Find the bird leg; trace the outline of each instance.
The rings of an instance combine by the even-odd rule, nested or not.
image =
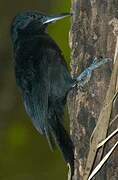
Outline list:
[[[74,83],[72,87],[73,87],[77,86],[80,90],[84,88],[85,85],[90,81],[92,74],[93,71],[106,63],[110,62],[112,60],[109,58],[102,58],[98,59],[95,57],[91,65],[87,68],[77,77],[75,82]]]

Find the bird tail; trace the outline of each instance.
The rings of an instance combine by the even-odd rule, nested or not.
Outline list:
[[[57,117],[56,114],[54,118],[53,116],[53,119],[48,120],[50,121],[50,128],[53,136],[56,142],[56,143],[59,147],[67,164],[68,165],[69,165],[71,172],[71,178],[74,174],[74,147],[71,139],[70,138],[69,134],[66,131],[64,127],[60,121]]]

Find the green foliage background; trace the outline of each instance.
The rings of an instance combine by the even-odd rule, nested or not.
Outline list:
[[[38,134],[31,122],[29,118],[25,112],[21,97],[19,92],[16,86],[14,74],[12,52],[12,48],[10,36],[10,26],[12,19],[17,13],[22,11],[31,9],[35,9],[39,10],[48,14],[58,14],[62,12],[66,12],[70,11],[70,1],[62,0],[4,0],[0,0],[0,180],[63,180],[67,179],[67,169],[65,164],[59,151],[51,152],[45,138]],[[70,19],[65,19],[54,24],[49,27],[49,32],[58,43],[62,49],[69,63],[69,55],[70,51],[68,45],[68,35],[70,24]]]

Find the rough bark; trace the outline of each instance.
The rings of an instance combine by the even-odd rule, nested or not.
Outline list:
[[[70,33],[70,46],[72,50],[72,58],[71,62],[72,74],[74,78],[87,67],[91,63],[94,56],[109,57],[113,59],[115,51],[116,42],[116,38],[113,33],[113,28],[109,24],[110,20],[114,18],[114,17],[118,18],[118,0],[72,0],[72,8],[71,10],[74,14],[72,20],[72,25]],[[75,147],[75,174],[73,178],[74,180],[83,179],[84,171],[86,162],[87,154],[88,156],[90,138],[99,116],[105,97],[109,84],[112,68],[112,64],[107,64],[102,67],[94,72],[91,80],[89,84],[86,88],[84,92],[80,92],[76,87],[70,94],[68,103],[69,107],[70,119],[71,123],[70,124],[71,134]],[[118,164],[117,159],[118,155],[118,151],[115,151],[104,167],[102,169],[95,177],[96,180],[116,180],[118,177]],[[108,151],[117,138],[113,138],[110,143],[106,145],[104,152]],[[116,101],[112,115],[112,119],[118,112],[118,102]],[[116,120],[110,128],[109,127],[109,132],[112,132],[117,126],[117,122]],[[99,157],[99,151],[98,151],[94,165],[94,166],[98,163]]]

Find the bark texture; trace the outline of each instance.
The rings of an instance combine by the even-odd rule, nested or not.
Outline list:
[[[72,25],[70,33],[70,46],[72,50],[72,61],[71,59],[72,76],[75,77],[84,70],[87,66],[91,64],[94,56],[101,57],[109,57],[113,59],[114,57],[116,42],[116,38],[113,33],[113,28],[108,24],[114,17],[118,18],[118,0],[72,0],[72,7],[71,11],[74,13],[72,21]],[[70,123],[71,134],[75,147],[75,174],[72,180],[82,180],[83,178],[87,155],[89,150],[90,138],[97,121],[100,112],[102,107],[109,84],[112,68],[112,64],[108,64],[98,69],[93,73],[92,78],[90,82],[86,87],[84,92],[80,92],[76,87],[70,94],[68,102],[70,118],[71,124]],[[118,155],[118,151],[115,151],[104,167],[102,169],[95,177],[96,180],[114,180],[118,179],[118,161],[117,159]],[[115,136],[105,148],[105,153],[115,143],[116,138]],[[116,101],[112,115],[112,119],[118,112],[118,102]],[[112,132],[117,126],[117,122],[116,120],[110,128],[109,127],[109,132]],[[94,166],[98,163],[99,157],[99,151],[98,151],[96,159]]]

